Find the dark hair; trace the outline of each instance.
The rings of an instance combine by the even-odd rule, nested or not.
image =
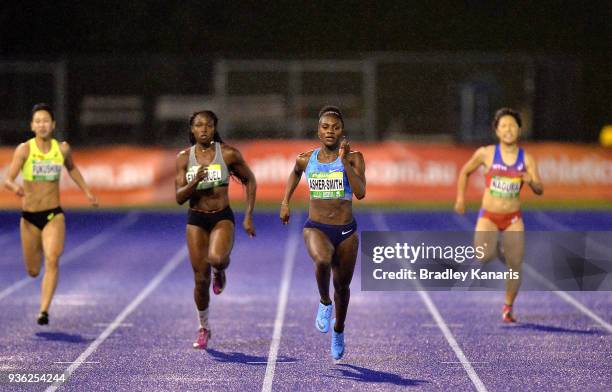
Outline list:
[[[55,121],[54,114],[52,109],[50,105],[46,103],[38,103],[33,106],[33,107],[31,111],[31,118],[33,119],[34,116],[36,112],[41,111],[45,111],[49,113],[53,121]]]
[[[495,131],[496,130],[500,120],[502,117],[508,115],[513,117],[517,123],[519,128],[522,127],[522,123],[521,116],[519,112],[511,108],[506,107],[500,109],[496,111],[492,125],[493,127],[493,131]]]
[[[218,132],[216,128],[217,128],[218,118],[214,112],[209,110],[201,110],[203,111],[194,112],[189,119],[189,123],[190,127],[189,132],[189,141],[192,146],[196,144],[195,138],[191,130],[195,119],[199,115],[204,115],[212,119],[215,130],[213,137],[213,140],[219,143],[224,143]]]
[[[332,115],[338,118],[341,122],[344,127],[344,123],[341,111],[338,107],[334,106],[327,105],[322,108],[319,112],[319,121],[323,116],[328,115]]]

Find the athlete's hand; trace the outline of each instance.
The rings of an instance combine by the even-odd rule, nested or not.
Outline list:
[[[290,215],[290,211],[289,206],[290,205],[282,203],[284,204],[281,204],[280,214],[279,214],[281,222],[285,225],[287,225],[289,223]]]
[[[345,137],[344,136],[340,144],[339,151],[339,156],[341,160],[345,160],[348,159],[348,155],[350,151],[350,145],[347,138]]]
[[[208,177],[208,167],[206,166],[200,165],[196,173],[196,177],[195,175],[194,180],[196,183],[202,182],[201,181]]]
[[[18,185],[15,190],[14,192],[17,196],[22,197],[26,194],[25,193],[23,187],[20,185]]]
[[[454,207],[454,211],[459,214],[461,214],[461,215],[465,213],[465,204],[463,199],[457,199],[455,204]]]
[[[253,223],[252,216],[247,214],[244,218],[243,223],[243,228],[250,238],[252,238],[256,236],[255,228]]]
[[[522,175],[522,181],[527,184],[529,185],[533,181],[533,177],[527,172],[524,172]]]
[[[89,190],[86,194],[86,196],[88,199],[92,207],[98,207],[99,205],[97,197],[91,192]]]

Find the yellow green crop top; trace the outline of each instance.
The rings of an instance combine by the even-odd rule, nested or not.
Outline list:
[[[29,149],[29,155],[22,168],[22,175],[24,180],[29,181],[59,181],[64,160],[63,155],[59,147],[59,144],[56,139],[51,139],[51,147],[48,153],[41,152],[36,143],[35,139],[33,138],[28,141]]]

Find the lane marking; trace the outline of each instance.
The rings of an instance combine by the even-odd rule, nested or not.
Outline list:
[[[454,352],[457,358],[467,373],[475,388],[479,392],[486,392],[487,390],[483,383],[460,347],[430,296],[428,292],[424,290],[420,282],[414,280],[413,284],[415,284],[419,296],[426,306],[446,340]],[[378,231],[389,231],[390,229],[386,222],[382,213],[372,214],[372,218],[376,226]]]
[[[286,245],[283,263],[283,268],[276,315],[274,324],[274,328],[267,361],[266,371],[262,387],[262,392],[270,392],[272,387],[282,332],[292,272],[295,261],[299,240],[299,229],[300,225],[298,223],[301,219],[301,214],[298,214],[291,219],[289,238]]]
[[[607,332],[612,333],[612,325],[608,323],[580,302],[566,292],[558,289],[558,287],[543,276],[529,265],[523,262],[523,266],[532,277],[550,288],[553,293],[576,308],[597,323],[599,326],[604,328]]]
[[[64,372],[66,376],[66,380],[78,369],[80,365],[86,361],[88,357],[92,355],[97,349],[123,322],[159,285],[187,256],[187,248],[183,245],[152,279],[142,291],[132,300],[103,332],[88,347]],[[63,383],[54,383],[46,389],[46,392],[52,392],[57,390]]]
[[[608,323],[580,302],[566,292],[559,289],[555,284],[539,273],[527,263],[523,262],[523,266],[528,274],[532,277],[548,287],[552,292],[571,305],[596,322],[599,326],[603,327],[606,331],[612,333],[612,325]],[[571,228],[563,224],[556,221],[552,218],[540,211],[538,211],[533,214],[541,223],[550,228],[560,230],[571,230]],[[460,216],[463,228],[468,226],[472,228],[471,224],[464,216]]]
[[[106,327],[112,324],[110,323],[94,323],[93,326],[98,327]],[[122,323],[117,326],[119,327],[133,327],[133,324],[131,323]]]
[[[119,231],[133,225],[139,218],[138,214],[133,211],[118,222],[112,225],[105,230],[99,233],[73,249],[60,258],[60,266],[62,267],[71,262],[78,259],[82,255],[96,248],[101,245]],[[0,292],[0,301],[22,287],[36,280],[35,278],[27,277],[14,283],[1,291]]]

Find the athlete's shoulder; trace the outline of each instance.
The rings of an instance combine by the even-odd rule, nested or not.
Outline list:
[[[526,150],[522,148],[524,159],[525,162],[530,163],[535,162],[534,156],[530,153],[529,154]]]
[[[480,155],[484,157],[488,156],[492,156],[494,154],[496,147],[496,145],[492,144],[493,145],[488,145],[480,147],[476,150],[476,154]]]
[[[176,157],[177,161],[186,160],[188,159],[191,148],[192,147],[188,147],[178,152]]]
[[[243,159],[242,155],[238,148],[237,148],[224,142],[219,144],[220,146],[224,161],[228,164],[232,164],[236,162],[242,161]]]
[[[58,141],[55,139],[53,139],[57,144],[59,148],[63,155],[65,155],[70,152],[71,148],[68,142],[66,141]]]
[[[296,158],[295,163],[296,167],[300,169],[301,170],[306,170],[307,167],[311,157],[315,150],[312,150],[304,152],[298,154]]]
[[[28,141],[21,143],[16,147],[15,152],[16,156],[26,157],[29,155],[30,151],[30,142],[28,139]]]
[[[296,156],[296,160],[304,160],[308,161],[312,155],[316,150],[317,149],[313,149],[308,151],[299,153],[297,157]]]

